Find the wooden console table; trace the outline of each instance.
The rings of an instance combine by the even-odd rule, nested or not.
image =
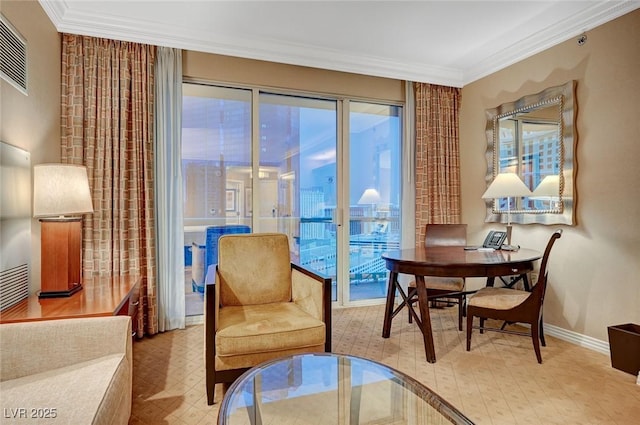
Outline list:
[[[120,276],[118,277],[100,277],[83,279],[83,289],[69,297],[53,298],[39,298],[37,293],[9,308],[0,312],[0,324],[8,323],[32,321],[74,318],[117,315],[128,315],[135,318],[138,308],[138,300],[141,278],[137,276]]]

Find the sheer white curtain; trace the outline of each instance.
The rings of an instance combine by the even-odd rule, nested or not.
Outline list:
[[[183,200],[181,159],[182,71],[182,52],[178,49],[159,47],[156,54],[155,85],[156,98],[155,117],[155,175],[157,246],[158,320],[159,332],[185,327],[184,246],[183,219]]]

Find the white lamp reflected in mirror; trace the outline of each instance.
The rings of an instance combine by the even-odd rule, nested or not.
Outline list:
[[[81,215],[93,212],[86,167],[68,164],[42,164],[34,166],[34,192],[33,215],[41,221],[41,287],[40,298],[46,298],[70,296],[81,289]]]
[[[512,197],[521,197],[530,196],[532,193],[530,189],[526,186],[519,176],[514,173],[501,173],[496,176],[482,196],[483,199],[492,199],[507,198],[507,224],[506,228],[507,234],[507,246],[503,246],[503,249],[514,249],[511,243],[511,238],[512,230],[510,208]]]
[[[367,188],[363,193],[358,201],[358,204],[363,205],[371,205],[371,216],[375,216],[376,210],[376,205],[381,202],[381,197],[379,193],[376,189],[372,188]]]
[[[548,175],[540,182],[533,192],[530,198],[534,200],[548,201],[550,204],[550,209],[554,209],[558,208],[559,197],[560,191],[560,182],[559,175]]]

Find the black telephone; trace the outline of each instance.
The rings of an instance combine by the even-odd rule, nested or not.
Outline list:
[[[490,231],[485,239],[483,243],[483,248],[487,248],[500,249],[502,246],[507,236],[507,232],[503,231]]]

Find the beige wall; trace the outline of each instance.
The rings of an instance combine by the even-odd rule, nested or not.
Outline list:
[[[640,323],[640,167],[637,163],[640,159],[640,9],[587,32],[588,39],[586,45],[578,46],[574,38],[464,87],[462,93],[461,127],[462,207],[464,221],[469,223],[470,239],[479,243],[488,229],[501,228],[499,223],[484,223],[485,205],[481,197],[486,188],[485,181],[486,165],[485,110],[571,80],[577,80],[577,206],[577,226],[514,225],[514,242],[527,247],[543,248],[551,232],[556,228],[564,227],[564,235],[555,245],[550,265],[550,284],[545,303],[545,322],[563,329],[607,341],[607,325],[631,322]]]
[[[27,41],[28,67],[28,96],[23,94],[2,79],[0,83],[1,98],[0,121],[0,140],[30,152],[32,166],[41,163],[60,161],[60,77],[61,57],[60,36],[40,5],[35,1],[2,1],[0,10],[4,16]],[[30,292],[40,289],[40,222],[32,219],[31,276]]]
[[[404,82],[398,80],[289,65],[190,51],[184,51],[183,56],[183,75],[187,78],[198,80],[290,90],[312,93],[333,94],[331,95],[400,102],[404,100]]]

